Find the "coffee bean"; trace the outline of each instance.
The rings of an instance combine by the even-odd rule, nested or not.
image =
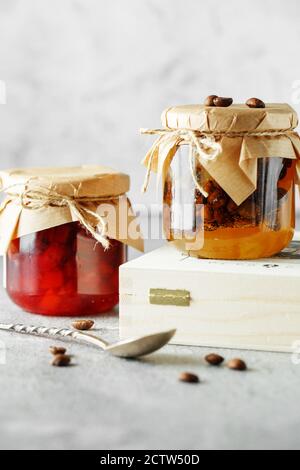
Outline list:
[[[207,362],[211,365],[216,366],[220,365],[224,360],[224,358],[218,354],[212,353],[205,356],[206,363]]]
[[[246,105],[251,108],[265,108],[265,103],[261,100],[257,98],[251,98],[246,101]]]
[[[66,353],[66,348],[62,347],[55,346],[51,346],[49,349],[50,353],[54,355],[60,354],[62,355]]]
[[[216,188],[216,186],[212,180],[207,180],[205,184],[204,185],[204,190],[209,194],[215,190]]]
[[[65,367],[69,365],[71,360],[71,358],[69,355],[63,354],[56,354],[53,359],[51,364],[56,367]]]
[[[228,203],[226,209],[227,207],[227,211],[231,214],[237,211],[238,207],[236,203],[231,199],[230,199]]]
[[[246,363],[242,360],[237,358],[230,360],[227,365],[230,369],[239,371],[243,371],[247,369]]]
[[[210,204],[214,207],[220,207],[218,204],[219,200],[223,199],[224,194],[223,193],[221,189],[217,188],[215,188],[208,196],[207,200],[209,204]]]
[[[210,95],[205,99],[204,104],[206,106],[215,106],[214,101],[215,98],[217,98],[217,95]]]
[[[213,213],[214,220],[220,225],[221,225],[225,222],[226,218],[226,213],[223,207],[221,207],[217,209],[214,208]]]
[[[207,223],[214,221],[213,209],[210,206],[206,205],[204,207],[204,221]]]
[[[216,107],[228,107],[233,104],[233,99],[228,97],[217,97],[213,99],[213,102]]]
[[[188,372],[182,372],[179,376],[179,380],[183,382],[194,383],[198,383],[199,381],[199,377],[195,374]]]
[[[87,330],[91,329],[94,325],[94,321],[92,320],[79,320],[72,322],[73,329],[74,328],[78,330]]]

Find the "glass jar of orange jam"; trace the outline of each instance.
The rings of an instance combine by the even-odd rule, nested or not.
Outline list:
[[[163,209],[164,231],[168,240],[173,243],[176,247],[192,256],[207,258],[224,259],[253,259],[271,256],[280,251],[287,246],[293,237],[295,222],[294,189],[295,161],[290,159],[278,158],[258,159],[257,188],[242,204],[237,205],[208,173],[205,169],[198,164],[196,170],[197,176],[207,194],[207,198],[195,187],[189,168],[182,164],[185,160],[181,153],[187,150],[181,147],[172,161],[164,185],[164,204]]]
[[[159,135],[144,159],[147,171],[144,187],[146,190],[151,170],[157,172],[159,181],[163,181],[163,224],[166,237],[175,247],[191,256],[202,258],[243,260],[270,257],[285,248],[293,237],[295,222],[294,185],[299,184],[300,166],[300,139],[295,129],[299,123],[296,112],[287,104],[266,104],[257,99],[248,100],[246,104],[232,104],[232,99],[208,97],[205,104],[183,105],[167,108],[162,115],[162,129],[143,129],[141,133]]]

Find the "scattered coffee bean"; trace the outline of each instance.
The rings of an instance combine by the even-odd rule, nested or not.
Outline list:
[[[227,365],[230,369],[239,371],[243,371],[247,369],[246,363],[242,360],[237,358],[230,360]]]
[[[183,382],[194,383],[198,383],[199,381],[199,377],[195,374],[188,372],[182,372],[179,376],[179,380]]]
[[[233,104],[233,99],[228,97],[215,97],[213,100],[214,105],[217,107],[228,107]]]
[[[74,328],[78,330],[87,330],[91,329],[94,325],[94,321],[92,320],[79,320],[72,322],[73,329]]]
[[[257,98],[251,98],[246,101],[246,105],[251,108],[265,108],[265,103],[261,100]]]
[[[69,355],[63,354],[56,354],[53,359],[51,364],[54,366],[59,367],[65,367],[69,365],[71,360],[71,358]]]
[[[218,354],[212,353],[205,356],[206,363],[207,362],[211,365],[216,366],[220,365],[224,360],[224,358]]]
[[[49,349],[50,353],[54,355],[60,354],[62,355],[66,353],[66,348],[62,347],[55,346],[51,346]]]
[[[215,98],[217,98],[217,95],[210,95],[205,99],[204,104],[206,106],[215,106],[214,101]]]

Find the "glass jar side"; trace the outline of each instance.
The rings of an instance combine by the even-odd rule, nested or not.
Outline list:
[[[79,316],[96,314],[108,311],[118,303],[118,267],[126,261],[126,246],[117,240],[110,240],[110,248],[106,250],[76,221],[34,233],[12,240],[9,247],[6,258],[6,279],[7,291],[11,299],[26,311],[48,315],[75,315]]]
[[[205,198],[195,186],[187,160],[188,156],[183,153],[188,151],[187,147],[182,146],[173,159],[166,178],[164,190],[164,207],[163,211],[164,229],[167,239],[175,244],[181,251],[187,252],[192,256],[221,259],[254,259],[270,256],[280,251],[287,246],[293,236],[295,223],[294,188],[295,160],[279,158],[260,158],[257,162],[257,189],[238,207],[234,202],[199,163],[194,162],[194,169],[198,181],[208,194]]]

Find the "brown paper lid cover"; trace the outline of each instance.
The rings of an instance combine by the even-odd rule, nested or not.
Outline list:
[[[73,195],[75,189],[78,197],[92,197],[117,196],[125,193],[129,190],[130,184],[129,176],[113,169],[109,167],[97,165],[84,165],[82,166],[70,167],[18,168],[0,171],[1,187],[7,188],[15,185],[14,191],[22,191],[22,185],[29,181],[42,180],[43,184],[56,191],[68,195]]]
[[[163,127],[174,129],[184,128],[206,132],[236,132],[259,131],[258,132],[294,129],[298,124],[298,119],[296,111],[290,106],[284,103],[268,103],[265,108],[250,108],[244,104],[234,104],[228,107],[211,107],[199,104],[174,106],[166,109],[162,114],[161,118]]]

